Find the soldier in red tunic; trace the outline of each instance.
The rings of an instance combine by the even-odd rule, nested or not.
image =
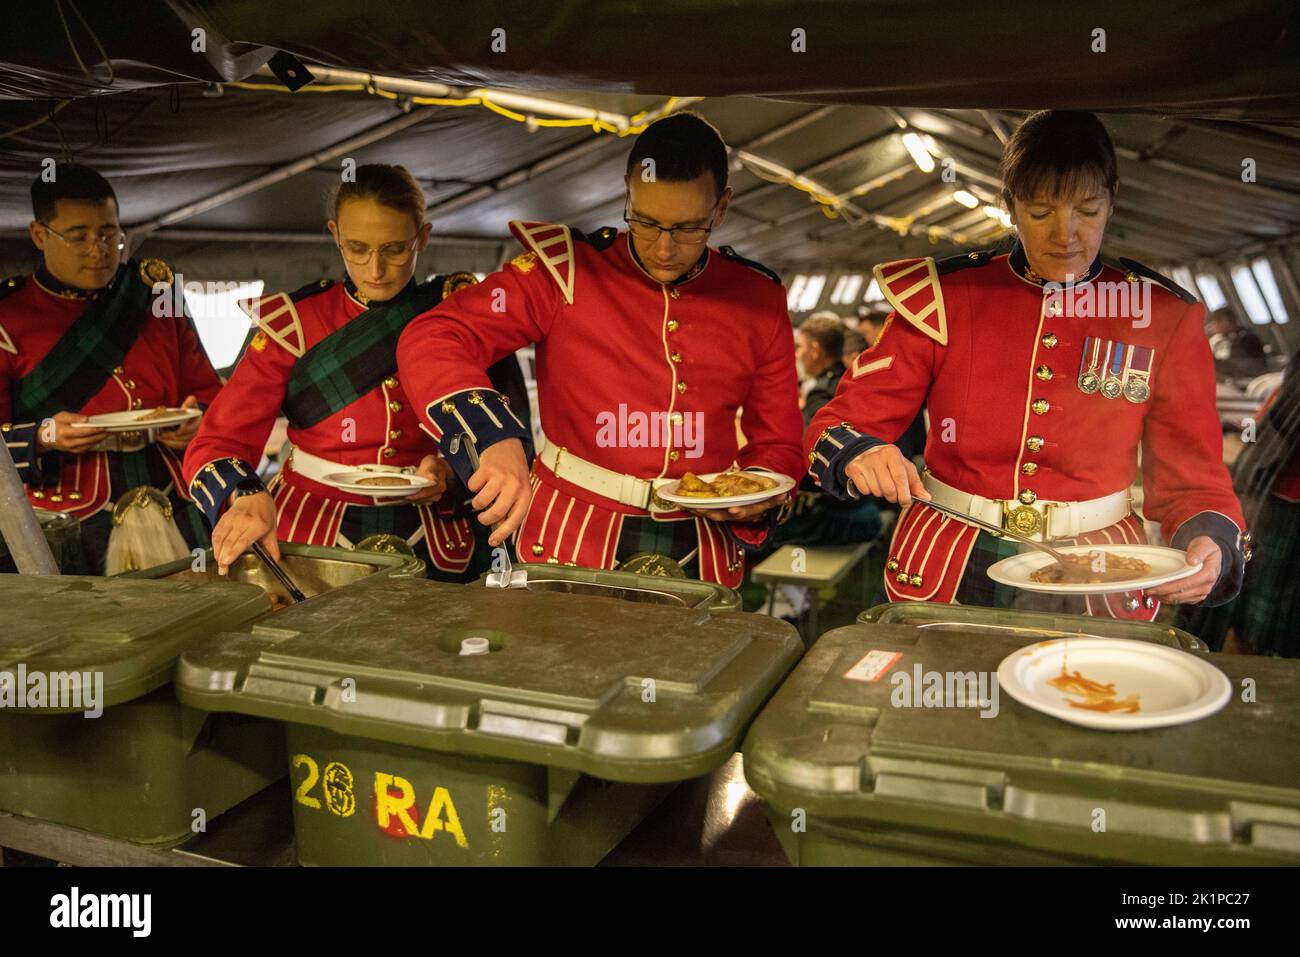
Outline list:
[[[358,166],[354,181],[341,184],[332,202],[329,226],[347,268],[346,281],[321,280],[290,294],[266,296],[246,306],[259,327],[228,385],[211,408],[185,459],[185,474],[197,502],[213,525],[214,552],[221,572],[258,540],[278,559],[277,539],[304,544],[353,546],[374,535],[395,536],[428,564],[430,577],[461,581],[483,570],[474,564],[476,528],[448,490],[453,473],[421,426],[396,369],[395,349],[399,333],[412,318],[477,280],[470,272],[439,276],[422,285],[413,280],[418,254],[427,245],[432,225],[424,221],[425,200],[419,185],[402,166]],[[330,476],[363,468],[380,476],[409,472],[433,482],[417,493],[398,498],[382,498],[342,490]],[[283,409],[294,448],[281,472],[264,487],[255,470],[267,438]],[[518,362],[510,355],[492,370],[495,378],[527,406]],[[481,566],[486,569],[486,550],[478,551]]]
[[[1121,259],[1122,269],[1103,265],[1099,251],[1118,185],[1113,145],[1100,121],[1091,114],[1047,111],[1029,117],[1008,143],[1003,163],[1004,197],[1019,237],[1009,256],[977,251],[947,260],[907,260],[876,267],[876,277],[894,310],[876,344],[856,359],[832,401],[815,417],[804,439],[811,472],[826,490],[841,496],[871,493],[905,505],[886,560],[885,587],[889,599],[1008,605],[1014,596],[984,574],[991,563],[1016,551],[1016,545],[927,507],[929,499],[1042,540],[1068,543],[1145,542],[1143,526],[1131,509],[1129,489],[1141,465],[1144,515],[1160,524],[1163,538],[1203,568],[1193,576],[1141,592],[1088,598],[1089,612],[1153,620],[1160,601],[1218,604],[1239,590],[1249,538],[1222,459],[1212,358],[1202,330],[1204,310],[1190,293],[1136,262]],[[924,478],[892,445],[924,404],[931,417]]]
[[[165,407],[202,408],[215,397],[221,385],[183,308],[175,310],[171,270],[159,260],[119,262],[125,244],[116,197],[109,183],[94,170],[72,164],[57,164],[52,182],[39,177],[32,187],[33,215],[29,233],[43,260],[33,274],[0,281],[0,430],[35,507],[65,511],[81,520],[82,572],[104,574],[116,504],[121,518],[132,502],[150,501],[137,492],[152,487],[157,502],[179,527],[183,542],[164,524],[174,548],[157,557],[165,561],[190,546],[207,546],[207,531],[181,480],[181,454],[198,429],[198,418],[169,431],[112,432],[80,425],[93,415]]]
[[[685,510],[656,498],[655,484],[691,472],[708,474],[736,464],[793,475],[800,469],[798,438],[801,431],[791,330],[783,286],[767,268],[706,245],[709,233],[721,223],[732,194],[726,183],[726,148],[715,130],[695,114],[677,114],[656,122],[640,135],[627,161],[627,233],[607,227],[588,235],[567,226],[533,222],[510,224],[525,250],[498,273],[410,324],[398,345],[399,370],[436,438],[467,483],[483,524],[501,523],[490,539],[495,546],[518,528],[517,549],[523,559],[610,569],[638,553],[666,555],[695,576],[735,587],[743,575],[743,546],[764,540],[778,499],[732,510]],[[531,342],[537,344],[537,373],[543,437],[530,478],[520,441],[528,433],[491,388],[484,371],[489,364]],[[458,435],[475,441],[482,465],[472,476],[464,451],[452,455]],[[739,448],[736,413],[740,410],[745,444]]]

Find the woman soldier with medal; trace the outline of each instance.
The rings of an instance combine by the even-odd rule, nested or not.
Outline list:
[[[465,581],[486,568],[490,557],[475,544],[487,535],[450,493],[454,474],[421,426],[396,374],[395,344],[408,321],[475,280],[471,273],[456,273],[419,284],[414,279],[418,254],[427,246],[432,225],[424,221],[425,200],[419,185],[404,167],[374,164],[357,167],[354,181],[340,184],[330,203],[328,228],[341,254],[347,275],[345,281],[321,280],[290,294],[279,293],[244,305],[259,327],[228,385],[210,408],[184,459],[185,475],[194,498],[213,527],[213,549],[220,573],[257,541],[278,559],[278,540],[325,546],[353,546],[380,534],[391,547],[409,548],[428,565],[430,578]],[[404,469],[432,483],[407,497],[382,498],[341,490],[328,477],[363,467],[379,476]],[[255,471],[267,439],[282,410],[288,421],[293,450],[280,473],[265,487]],[[528,421],[526,394],[517,361],[510,356],[492,368],[494,384],[512,397],[521,419]]]
[[[1240,589],[1249,537],[1223,461],[1212,356],[1202,331],[1204,309],[1189,292],[1137,262],[1121,259],[1122,269],[1103,265],[1099,253],[1119,185],[1114,148],[1102,123],[1090,113],[1046,111],[1028,117],[1007,144],[1003,161],[1003,197],[1018,237],[1008,256],[978,251],[940,261],[908,260],[876,267],[876,278],[894,310],[874,346],[856,359],[832,401],[815,417],[804,439],[811,472],[826,491],[844,497],[870,493],[904,505],[886,562],[885,586],[889,599],[1010,605],[1017,593],[987,578],[988,566],[1018,551],[1015,541],[989,534],[925,505],[928,499],[1039,540],[1062,544],[1143,543],[1144,526],[1132,510],[1128,492],[1141,466],[1144,516],[1160,524],[1163,539],[1203,567],[1194,575],[1147,590],[1086,598],[1089,613],[1152,620],[1161,601],[1218,605]],[[931,424],[923,477],[893,444],[925,405]]]

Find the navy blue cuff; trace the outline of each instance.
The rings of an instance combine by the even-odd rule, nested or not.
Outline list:
[[[859,432],[846,422],[842,422],[837,426],[823,430],[809,454],[810,472],[824,492],[842,500],[852,497],[852,483],[844,474],[845,467],[857,456],[871,448],[886,444],[884,440]]]
[[[39,423],[0,423],[0,432],[17,469],[20,478],[26,486],[39,486],[47,469],[52,474],[56,474],[61,462],[61,454],[51,451],[38,456],[36,443]]]
[[[1174,548],[1185,550],[1192,539],[1201,536],[1209,536],[1219,547],[1222,559],[1219,577],[1208,596],[1200,605],[1208,607],[1222,605],[1234,599],[1241,589],[1250,541],[1249,533],[1242,533],[1233,521],[1220,513],[1207,511],[1199,513],[1181,524],[1175,533],[1170,544]]]
[[[229,457],[209,462],[201,467],[190,484],[190,493],[196,505],[200,508],[211,527],[215,527],[227,500],[239,484],[250,480],[262,491],[266,490],[252,465],[241,459]]]
[[[432,403],[425,410],[434,427],[433,434],[438,443],[442,454],[452,466],[462,483],[467,483],[474,471],[463,439],[452,448],[456,436],[468,436],[480,455],[490,446],[507,439],[516,438],[524,444],[526,452],[531,449],[531,435],[529,430],[514,414],[501,394],[491,389],[473,389],[454,393]]]

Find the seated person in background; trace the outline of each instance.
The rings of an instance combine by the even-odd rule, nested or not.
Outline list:
[[[1260,375],[1267,371],[1265,351],[1259,336],[1245,325],[1231,308],[1224,307],[1214,311],[1208,318],[1205,327],[1215,360],[1217,378],[1221,380],[1231,378],[1245,378]]]
[[[847,330],[844,335],[844,340],[841,355],[841,362],[844,367],[848,367],[870,344],[861,332],[854,330]]]
[[[844,502],[821,492],[809,475],[804,475],[789,519],[775,529],[764,555],[770,554],[782,545],[834,545],[874,539],[880,533],[881,523],[878,500],[866,498]],[[833,398],[845,373],[845,366],[841,359],[847,330],[842,320],[833,313],[818,313],[803,322],[796,331],[796,355],[799,365],[812,382],[804,398],[803,411],[805,426]]]
[[[846,329],[843,322],[836,316],[819,314],[805,321],[796,332],[796,357],[802,370],[813,382],[805,394],[803,412],[805,427],[810,423],[812,416],[833,397],[845,370],[841,357]]]

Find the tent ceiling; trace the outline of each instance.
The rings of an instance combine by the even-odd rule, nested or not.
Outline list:
[[[1121,189],[1106,251],[1162,264],[1213,256],[1300,232],[1300,53],[1295,4],[1249,0],[1222,11],[1188,8],[1160,21],[1127,6],[1055,14],[1046,26],[1028,15],[1036,4],[967,4],[960,29],[937,33],[913,3],[749,3],[741,17],[732,4],[664,0],[659,3],[474,4],[452,18],[425,3],[295,5],[293,18],[267,12],[277,4],[138,1],[129,8],[62,1],[73,39],[91,74],[107,77],[95,40],[113,59],[112,95],[86,96],[100,88],[76,64],[52,3],[30,11],[30,29],[0,39],[0,233],[22,229],[30,215],[26,191],[43,158],[74,156],[101,169],[118,187],[127,224],[144,224],[385,125],[407,126],[341,156],[407,165],[426,188],[437,234],[503,240],[509,218],[548,219],[588,228],[619,223],[626,139],[584,128],[534,130],[478,107],[426,107],[404,122],[392,101],[361,92],[263,91],[226,86],[219,97],[192,81],[239,81],[283,48],[313,62],[446,82],[550,90],[548,98],[628,115],[659,108],[673,92],[705,96],[692,106],[716,124],[730,145],[808,177],[834,195],[873,185],[851,201],[861,211],[943,229],[931,238],[829,217],[804,193],[736,164],[732,213],[715,238],[773,266],[859,267],[902,255],[942,254],[1003,239],[993,221],[950,200],[958,186],[995,198],[1000,138],[1030,107],[1074,106],[1100,109],[1120,151]],[[338,177],[339,155],[302,172],[166,226],[168,236],[203,230],[321,235],[323,198]],[[917,170],[901,143],[900,125],[932,137],[938,154],[956,161],[959,184]],[[1096,24],[1107,25],[1108,53],[1085,52]],[[507,54],[493,54],[486,46],[495,25],[507,28]],[[192,53],[188,38],[195,25],[207,29],[207,54]],[[790,30],[807,30],[809,53],[789,51]],[[1258,182],[1241,182],[1242,162],[1254,160]]]

